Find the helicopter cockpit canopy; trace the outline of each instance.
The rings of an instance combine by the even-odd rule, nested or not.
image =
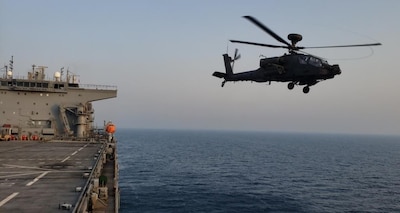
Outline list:
[[[321,67],[324,65],[322,64],[327,64],[327,62],[323,60],[322,60],[319,58],[308,55],[301,55],[303,56],[299,56],[299,60],[300,64],[307,64],[317,67]]]

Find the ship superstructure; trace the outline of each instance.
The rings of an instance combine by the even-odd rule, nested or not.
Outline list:
[[[83,85],[78,83],[78,76],[71,74],[68,70],[65,78],[63,69],[54,73],[50,79],[46,78],[45,69],[48,67],[32,65],[32,71],[28,72],[27,77],[15,78],[13,70],[13,59],[10,59],[10,65],[3,68],[3,74],[0,79],[0,124],[4,125],[3,130],[4,133],[11,133],[9,139],[28,140],[69,139],[83,140],[91,137],[93,133],[94,110],[91,102],[106,99],[112,98],[117,96],[117,88],[114,86],[96,85]]]

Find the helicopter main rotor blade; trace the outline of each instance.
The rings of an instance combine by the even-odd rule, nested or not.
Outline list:
[[[256,25],[260,28],[262,29],[274,38],[280,42],[285,44],[289,47],[291,47],[291,44],[290,44],[274,32],[268,28],[260,22],[254,18],[250,16],[243,16],[243,18],[245,18],[252,22],[252,23]]]
[[[327,46],[323,46],[307,47],[298,47],[296,48],[303,49],[308,49],[315,48],[313,49],[320,48],[334,48],[351,47],[355,47],[372,46],[378,46],[383,44],[379,43],[371,43],[369,44],[361,44],[347,45],[343,45]]]
[[[287,46],[274,45],[268,44],[259,43],[251,42],[244,41],[234,40],[229,40],[233,43],[239,43],[252,45],[261,46],[275,48],[284,48],[289,49],[289,47]]]

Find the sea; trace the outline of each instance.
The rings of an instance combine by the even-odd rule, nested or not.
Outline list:
[[[120,129],[116,134],[118,141],[118,153],[120,173],[121,206],[120,212],[166,213],[207,212],[213,213],[228,212],[236,213],[279,212],[400,212],[400,136],[287,133],[218,131]]]

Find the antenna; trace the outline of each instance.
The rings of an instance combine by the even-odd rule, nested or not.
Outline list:
[[[63,66],[60,70],[60,81],[62,81],[62,77],[64,72],[64,68]]]
[[[11,73],[13,70],[13,64],[14,60],[13,62],[13,56],[11,56],[11,60],[8,62],[10,62],[9,66]]]
[[[70,77],[69,73],[70,71],[69,70],[69,66],[67,69],[66,80],[68,84],[70,81]]]

